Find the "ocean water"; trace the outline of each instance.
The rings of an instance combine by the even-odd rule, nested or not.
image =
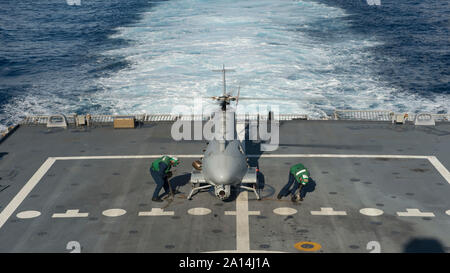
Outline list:
[[[25,115],[60,113],[122,114],[139,113],[171,113],[176,106],[194,106],[194,98],[217,95],[222,92],[222,75],[211,71],[225,66],[236,70],[227,74],[227,91],[235,94],[240,85],[241,96],[270,98],[274,100],[244,101],[239,102],[238,112],[261,110],[261,105],[276,105],[282,113],[303,113],[317,117],[336,109],[378,109],[405,112],[423,112],[448,113],[450,108],[450,45],[449,2],[437,0],[419,1],[380,0],[380,5],[369,5],[366,0],[260,0],[256,1],[220,0],[175,0],[171,1],[115,0],[80,0],[80,5],[68,5],[67,0],[16,1],[0,1],[0,123],[2,127],[16,123]],[[205,111],[215,110],[216,105],[204,100]]]

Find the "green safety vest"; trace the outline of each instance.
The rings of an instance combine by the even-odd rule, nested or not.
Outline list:
[[[161,162],[165,163],[168,167],[165,171],[165,173],[168,173],[170,171],[171,167],[170,160],[173,159],[167,156],[164,156],[158,159],[153,162],[151,167],[154,171],[158,171],[160,170],[159,167],[160,162]]]
[[[296,164],[290,168],[290,172],[295,178],[298,183],[301,183],[306,184],[306,182],[301,182],[300,178],[307,178],[304,176],[307,176],[309,182],[309,176],[310,176],[309,172],[303,164]]]

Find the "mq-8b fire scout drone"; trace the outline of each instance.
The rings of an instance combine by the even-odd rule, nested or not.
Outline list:
[[[226,93],[225,73],[234,70],[226,69],[223,65],[223,69],[213,71],[223,73],[223,94],[220,96],[215,96],[211,99],[218,101],[220,105],[220,110],[215,113],[214,118],[216,119],[215,138],[209,141],[201,161],[194,161],[190,181],[192,185],[192,189],[187,199],[191,199],[193,194],[203,189],[214,187],[215,194],[220,200],[225,200],[230,197],[231,187],[236,187],[246,189],[254,192],[258,200],[261,198],[256,190],[257,178],[257,168],[248,166],[247,158],[241,142],[237,137],[235,111],[227,109],[231,101],[235,101],[237,106],[239,99],[240,87],[236,97]],[[253,184],[253,188],[242,184]],[[243,99],[252,99],[250,98],[240,98]]]

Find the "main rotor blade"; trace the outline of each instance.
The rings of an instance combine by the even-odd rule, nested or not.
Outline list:
[[[276,100],[280,101],[296,101],[301,99],[287,98],[280,98],[262,97],[242,97],[238,96],[234,98],[239,101],[242,100],[267,100],[272,101]],[[210,97],[202,97],[202,99],[212,99],[216,98],[212,96]]]
[[[262,97],[239,97],[239,100],[270,100],[293,101],[297,100],[299,99],[287,98],[278,98]]]

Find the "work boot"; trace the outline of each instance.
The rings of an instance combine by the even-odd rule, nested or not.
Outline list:
[[[302,197],[300,197],[300,201],[303,201],[305,199]]]
[[[277,198],[279,201],[282,197],[281,193],[280,192],[277,196]]]
[[[162,202],[164,201],[160,198],[152,198],[152,201],[157,202]]]
[[[296,196],[294,195],[292,195],[291,200],[292,202],[296,202]]]

